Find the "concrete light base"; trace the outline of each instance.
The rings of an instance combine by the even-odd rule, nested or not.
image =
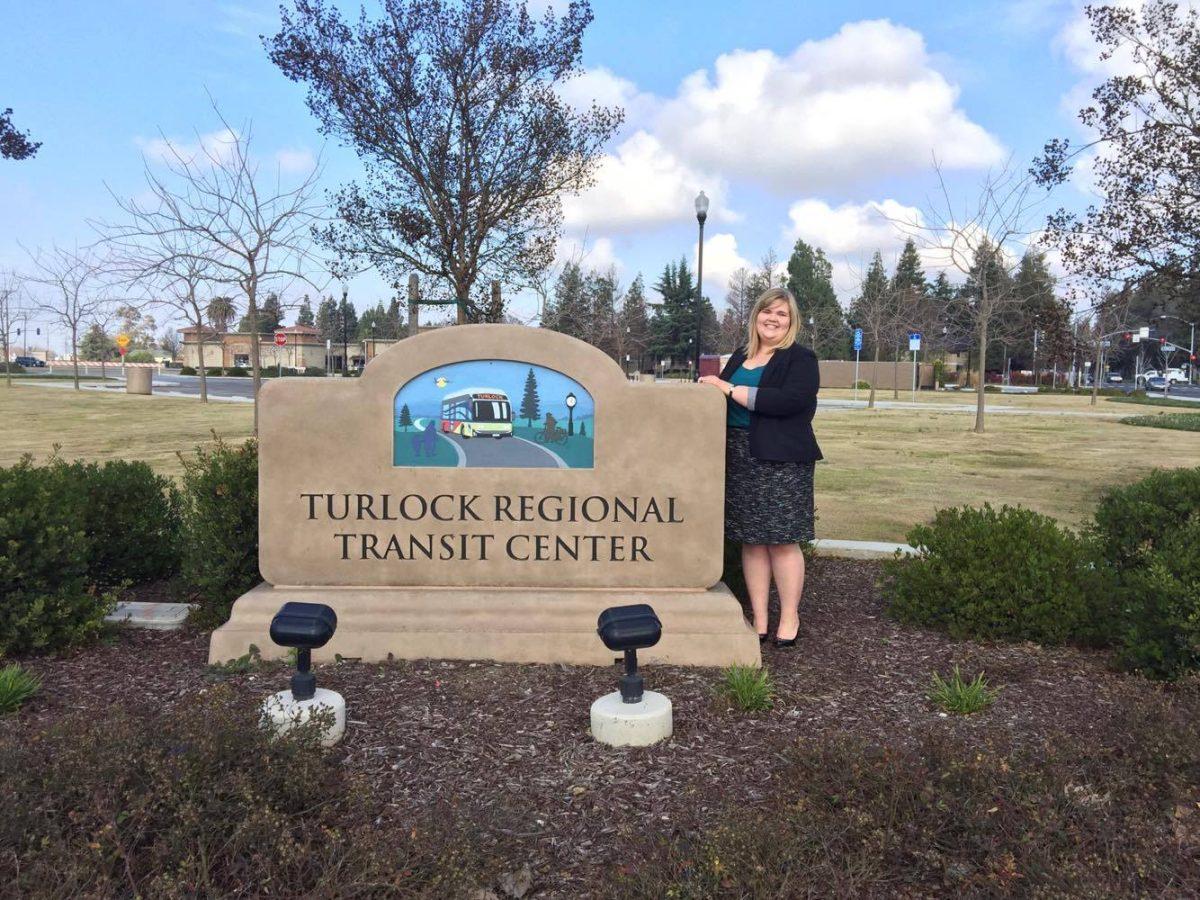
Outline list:
[[[150,395],[152,391],[152,380],[153,368],[131,366],[126,368],[126,391],[130,394]]]
[[[618,691],[602,696],[594,702],[591,708],[591,731],[593,738],[599,742],[613,746],[648,746],[671,736],[673,728],[672,703],[665,695],[646,690],[640,703],[624,703]]]
[[[339,628],[326,646],[313,651],[313,661],[331,661],[338,657],[374,662],[396,659],[474,659],[521,663],[560,663],[610,666],[624,657],[606,649],[597,636],[597,617],[606,607],[649,602],[663,623],[663,637],[657,646],[639,652],[639,660],[647,664],[718,666],[761,664],[758,640],[735,597],[722,582],[707,590],[585,589],[354,587],[287,587],[262,584],[240,597],[234,604],[229,621],[211,634],[209,661],[215,663],[239,658],[254,644],[264,658],[282,658],[287,651],[269,640],[270,621],[285,601],[321,602],[334,608]]]
[[[330,747],[338,743],[344,735],[346,719],[345,699],[336,692],[318,687],[313,698],[306,700],[295,700],[290,690],[281,691],[270,696],[263,702],[262,711],[264,726],[273,729],[276,734],[282,735],[297,725],[308,721],[318,710],[329,709],[334,713],[334,722],[326,728],[321,741],[323,746]]]

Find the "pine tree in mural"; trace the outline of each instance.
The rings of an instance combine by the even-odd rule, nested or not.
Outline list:
[[[526,418],[528,427],[532,427],[532,422],[540,417],[540,400],[538,393],[536,377],[531,367],[528,372],[524,387],[524,392],[519,412],[519,418]]]
[[[410,411],[407,404],[403,404],[399,416],[398,424],[401,429],[407,431],[413,424]]]

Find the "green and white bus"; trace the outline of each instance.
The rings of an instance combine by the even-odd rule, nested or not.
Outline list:
[[[472,387],[448,395],[442,398],[441,431],[446,434],[455,434],[465,438],[490,436],[495,438],[510,437],[513,433],[512,408],[507,394],[501,389],[485,387]]]

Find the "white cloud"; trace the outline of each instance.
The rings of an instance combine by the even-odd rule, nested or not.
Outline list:
[[[275,155],[276,162],[281,172],[288,174],[306,174],[312,171],[316,164],[316,159],[310,150],[302,148],[298,149],[286,148],[278,151]]]
[[[612,268],[619,277],[625,271],[625,264],[617,257],[612,239],[602,237],[589,242],[586,235],[579,237],[566,235],[557,242],[555,265],[559,268],[570,262],[578,263],[584,271],[606,271]]]
[[[683,162],[666,148],[659,139],[644,131],[639,131],[602,159],[598,168],[596,183],[580,195],[563,198],[564,224],[570,230],[577,232],[587,229],[614,232],[691,220],[694,215],[694,197],[703,188],[712,200],[710,219],[719,222],[737,222],[741,217],[728,206],[727,189],[724,179],[705,174]]]
[[[920,209],[904,205],[895,200],[871,201],[861,204],[845,203],[834,208],[821,199],[805,199],[792,204],[788,211],[791,224],[785,231],[785,238],[790,245],[798,238],[836,255],[872,253],[877,249],[885,253],[902,246],[906,236],[897,223],[919,227],[924,220]]]
[[[813,190],[927,168],[934,152],[947,169],[983,167],[1003,161],[1004,151],[999,141],[957,109],[958,90],[934,67],[919,32],[884,21],[865,21],[847,24],[830,38],[806,42],[785,58],[769,50],[735,51],[717,57],[712,77],[705,69],[684,78],[676,97],[665,104],[655,129],[676,151],[702,166],[791,190]]]
[[[590,108],[593,102],[603,107],[621,107],[625,113],[623,133],[631,133],[647,126],[661,106],[661,100],[651,93],[641,91],[634,82],[615,74],[612,70],[602,66],[589,69],[556,87],[560,97],[571,106],[581,111]]]
[[[220,161],[228,160],[232,155],[239,137],[236,131],[227,128],[200,135],[195,141],[186,141],[161,136],[153,139],[136,138],[135,142],[141,149],[145,157],[152,162],[170,162],[178,158],[184,161],[202,160],[207,157]]]
[[[753,264],[739,254],[736,236],[729,233],[716,233],[704,240],[704,278],[703,293],[713,301],[715,307],[720,308],[727,291],[730,276],[739,268],[754,269]],[[692,268],[695,273],[698,260],[694,249],[692,255]]]

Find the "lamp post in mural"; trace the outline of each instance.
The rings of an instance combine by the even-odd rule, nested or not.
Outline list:
[[[709,199],[702,190],[695,199],[695,205],[696,215],[699,226],[698,258],[695,314],[696,318],[693,360],[694,360],[694,372],[698,377],[701,348],[703,255],[703,232],[709,206]]]
[[[569,392],[566,397],[565,402],[568,409],[569,422],[568,423],[568,436],[574,436],[573,415],[573,411],[577,403],[577,399],[573,392]]]

